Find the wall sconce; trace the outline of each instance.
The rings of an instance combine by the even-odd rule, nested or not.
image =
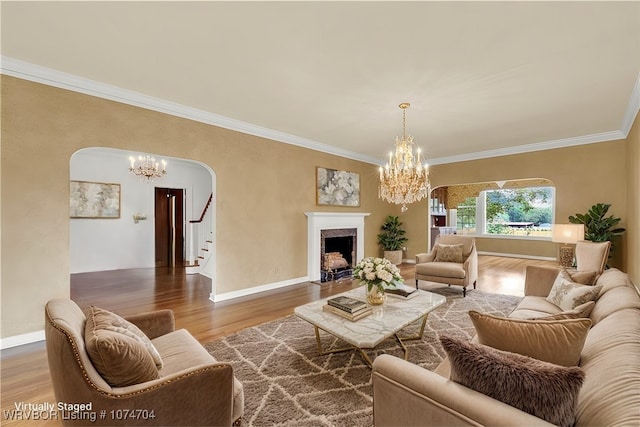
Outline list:
[[[147,218],[147,216],[143,214],[134,214],[133,217],[134,223],[138,224],[137,223],[142,220],[146,220]]]
[[[579,241],[584,240],[584,224],[554,224],[552,234],[552,242],[561,243],[564,245],[560,247],[560,264],[564,267],[570,267],[573,265],[574,257],[574,247],[568,245],[571,244],[575,245]]]

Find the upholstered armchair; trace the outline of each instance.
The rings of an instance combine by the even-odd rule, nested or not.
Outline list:
[[[416,254],[415,280],[417,289],[419,280],[462,286],[465,298],[467,286],[472,285],[476,288],[478,272],[478,263],[477,252],[474,238],[470,236],[452,235],[438,235],[432,250],[428,253]]]
[[[46,345],[50,372],[56,401],[65,405],[86,405],[78,412],[68,411],[59,416],[63,425],[106,425],[219,426],[236,424],[242,416],[244,405],[243,386],[234,377],[231,364],[216,361],[185,329],[175,330],[172,310],[164,310],[128,317],[125,324],[142,333],[153,345],[136,350],[129,332],[120,334],[126,337],[113,338],[122,331],[123,321],[111,328],[107,327],[98,330],[99,323],[94,315],[100,309],[90,308],[84,312],[70,299],[56,299],[48,302],[45,308],[45,323]],[[95,337],[107,338],[106,344],[94,349]],[[110,370],[110,376],[103,376],[105,368]],[[145,366],[147,353],[153,356]],[[149,374],[153,379],[138,381]],[[95,418],[87,418],[92,411]],[[114,381],[122,384],[113,385]]]
[[[576,269],[580,271],[594,271],[598,274],[602,273],[606,267],[611,245],[611,241],[601,242],[580,241],[576,243],[575,253],[576,261]]]

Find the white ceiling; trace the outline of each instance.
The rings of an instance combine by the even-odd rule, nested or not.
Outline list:
[[[402,115],[398,103],[410,102],[406,128],[433,164],[624,137],[638,109],[640,60],[640,2],[130,2],[1,2],[3,73],[22,76],[18,69],[34,65],[46,68],[52,85],[66,73],[105,85],[105,90],[124,89],[124,102],[135,94],[169,102],[176,111],[183,107],[204,121],[229,120],[230,126],[283,140],[382,164],[401,129]]]

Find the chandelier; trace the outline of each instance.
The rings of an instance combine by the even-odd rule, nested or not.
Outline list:
[[[399,105],[403,112],[403,121],[402,138],[396,137],[395,152],[389,153],[389,160],[384,168],[380,167],[379,198],[390,203],[402,205],[401,211],[405,212],[408,204],[416,202],[428,196],[428,164],[422,165],[420,159],[421,151],[417,148],[417,154],[414,158],[413,149],[413,136],[406,136],[406,110],[411,104],[403,103]]]
[[[166,173],[166,161],[161,159],[162,169],[160,169],[160,165],[153,156],[147,155],[144,156],[140,155],[136,160],[133,156],[129,157],[130,163],[129,171],[142,179],[147,179],[147,181],[152,181],[153,179],[163,177]]]

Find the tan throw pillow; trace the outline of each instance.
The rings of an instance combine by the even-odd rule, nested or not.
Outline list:
[[[106,330],[122,334],[139,342],[150,354],[153,359],[155,364],[158,369],[162,369],[163,363],[159,353],[151,341],[137,326],[118,315],[112,312],[94,306],[90,306],[87,318],[87,324],[85,327],[85,335],[90,324],[88,320],[91,320],[94,329],[99,329]]]
[[[542,317],[537,318],[531,320],[556,320],[569,319],[584,318],[588,318],[595,305],[595,301],[590,301],[576,307],[572,310],[564,311],[560,313],[553,315]]]
[[[448,262],[463,263],[463,244],[446,245],[444,244],[436,244],[436,251],[435,262]]]
[[[451,380],[559,426],[573,426],[575,419],[577,398],[585,376],[584,371],[578,367],[562,367],[525,356],[493,349],[489,347],[444,336],[440,336],[440,340],[447,354],[451,367]]]
[[[571,271],[564,269],[558,273],[564,278],[579,284],[588,285],[594,285],[596,281],[598,275],[596,271]]]
[[[140,342],[126,335],[103,329],[93,329],[85,332],[85,342],[88,355],[96,369],[107,383],[113,387],[122,387],[141,383],[159,378],[158,370],[150,354]]]
[[[580,360],[580,355],[588,332],[592,323],[590,319],[540,320],[511,319],[480,313],[475,311],[469,311],[469,315],[474,325],[478,338],[479,343],[501,350],[520,354],[544,361],[564,366],[577,366]]]
[[[577,307],[588,302],[596,299],[602,287],[603,286],[593,286],[580,284],[572,281],[569,277],[568,273],[561,271],[556,278],[548,296],[546,300],[565,311],[572,310]]]

